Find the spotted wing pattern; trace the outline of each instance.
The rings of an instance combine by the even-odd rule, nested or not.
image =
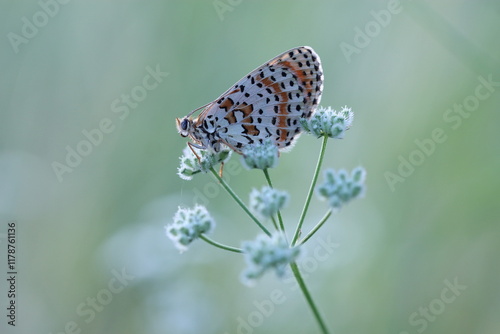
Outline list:
[[[321,96],[323,84],[323,75],[319,57],[312,48],[305,46],[292,49],[281,54],[256,69],[240,80],[216,100],[207,106],[194,122],[195,127],[202,127],[203,133],[213,134],[212,147],[214,140],[226,145],[240,153],[242,148],[246,145],[262,141],[268,138],[275,142],[278,147],[283,150],[291,147],[301,131],[300,118],[309,118],[319,103]]]

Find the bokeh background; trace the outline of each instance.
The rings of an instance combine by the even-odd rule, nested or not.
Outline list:
[[[225,252],[198,241],[181,256],[163,232],[178,207],[205,204],[218,223],[212,238],[236,246],[260,233],[208,174],[184,182],[175,173],[185,141],[176,132],[174,119],[212,100],[254,68],[287,49],[310,44],[321,57],[325,76],[322,105],[337,108],[347,104],[355,113],[354,125],[343,140],[329,141],[324,167],[337,169],[364,166],[368,172],[366,198],[347,204],[307,245],[302,268],[311,292],[333,333],[500,333],[500,288],[499,131],[500,75],[500,7],[497,1],[249,1],[242,0],[178,1],[2,1],[0,5],[1,65],[0,94],[0,296],[2,333],[311,333],[320,332],[299,290],[269,274],[251,288],[239,282],[245,264],[241,256]],[[288,190],[292,199],[283,214],[290,233],[297,222],[320,147],[318,139],[303,135],[293,151],[283,155],[271,175],[277,188]],[[7,223],[14,221],[17,227],[17,327],[7,326],[6,242]],[[261,172],[244,170],[235,155],[225,178],[245,201],[251,189],[265,184]],[[314,200],[304,228],[312,227],[326,210],[326,203]],[[86,152],[80,159],[67,156],[72,149]],[[280,303],[268,306],[273,293],[281,294]],[[95,145],[87,146],[85,133],[94,134]],[[157,80],[145,79],[150,72],[157,72]]]

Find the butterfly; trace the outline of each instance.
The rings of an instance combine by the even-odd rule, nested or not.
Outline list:
[[[320,101],[323,87],[323,75],[320,58],[311,47],[301,46],[289,50],[275,57],[251,72],[240,80],[215,100],[201,107],[194,110],[182,119],[176,118],[177,130],[182,137],[189,137],[194,142],[188,142],[189,148],[206,149],[218,153],[225,145],[240,154],[245,146],[270,139],[282,152],[291,148],[302,131],[299,119],[304,118],[309,118],[316,108]],[[197,110],[202,110],[197,118],[190,118]]]

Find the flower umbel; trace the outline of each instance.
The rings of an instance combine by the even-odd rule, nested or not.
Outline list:
[[[262,276],[268,269],[275,269],[276,273],[278,277],[283,277],[286,271],[287,265],[294,261],[300,253],[300,248],[296,247],[290,248],[283,234],[279,232],[275,232],[271,237],[264,235],[260,235],[253,241],[249,241],[243,242],[242,247],[248,267],[242,272],[242,278],[245,283],[251,284],[255,280]]]
[[[210,169],[212,167],[219,163],[227,161],[230,158],[232,151],[228,149],[224,149],[217,153],[206,150],[201,150],[193,148],[196,152],[200,158],[200,160],[196,157],[190,147],[186,146],[183,151],[183,154],[180,158],[180,165],[177,174],[183,179],[187,180],[191,180],[195,174],[202,172],[207,173]]]
[[[197,204],[193,209],[189,209],[179,208],[173,218],[173,223],[169,225],[165,226],[166,234],[174,243],[181,253],[187,250],[187,246],[196,239],[200,237],[201,234],[208,234],[215,228],[215,222],[205,207]]]
[[[350,128],[353,118],[353,113],[349,107],[345,106],[339,112],[329,107],[325,108],[319,106],[309,119],[301,118],[300,122],[306,132],[308,132],[318,137],[328,136],[327,137],[340,139],[344,137],[345,131]]]
[[[287,204],[289,196],[285,191],[280,191],[272,188],[268,186],[264,186],[261,190],[253,189],[250,195],[250,207],[253,212],[257,214],[263,218],[270,218],[277,214],[277,212],[281,209]]]
[[[264,169],[276,167],[278,160],[278,147],[270,140],[266,140],[261,144],[253,144],[245,146],[242,150],[242,164],[249,169]]]
[[[349,176],[348,172],[342,169],[336,172],[332,169],[325,170],[325,182],[317,188],[318,195],[323,199],[326,199],[331,207],[335,209],[339,209],[344,204],[355,198],[361,197],[364,193],[365,187],[364,183],[366,175],[365,170],[361,167],[356,167]]]

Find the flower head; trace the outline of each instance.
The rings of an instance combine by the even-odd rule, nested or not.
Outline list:
[[[200,172],[207,173],[212,167],[221,162],[226,162],[230,158],[232,151],[228,149],[224,149],[217,153],[209,151],[209,150],[193,148],[198,156],[197,158],[189,146],[186,146],[183,151],[183,154],[180,158],[180,165],[177,174],[183,179],[187,180],[191,180],[195,174]]]
[[[276,167],[278,161],[278,157],[279,153],[278,148],[271,140],[265,140],[262,144],[258,143],[245,146],[242,150],[242,164],[249,169],[264,169]]]
[[[289,196],[285,191],[280,191],[267,186],[264,186],[261,190],[253,189],[250,195],[250,207],[252,211],[259,215],[263,218],[270,218],[277,214],[277,212],[287,204]]]
[[[344,170],[340,170],[336,172],[332,169],[325,170],[325,182],[317,188],[318,195],[323,199],[327,200],[332,208],[339,209],[344,204],[355,198],[361,197],[364,193],[365,187],[364,183],[366,174],[365,170],[361,167],[357,167],[352,171],[350,175]]]
[[[300,121],[305,131],[310,133],[319,137],[328,136],[326,137],[342,139],[344,136],[345,131],[350,128],[353,120],[353,113],[350,108],[344,106],[341,111],[337,111],[328,106],[327,108],[321,107],[318,108],[309,119],[302,118]]]
[[[174,243],[181,253],[186,250],[188,245],[196,239],[200,237],[201,234],[208,234],[215,228],[215,222],[204,206],[197,205],[192,209],[179,208],[173,218],[173,223],[169,225],[165,226],[166,234]]]
[[[247,267],[242,274],[242,278],[244,282],[250,284],[265,273],[268,269],[275,269],[276,273],[278,277],[283,277],[286,271],[287,265],[296,259],[300,252],[300,248],[296,247],[290,248],[283,234],[279,232],[275,232],[272,236],[260,235],[253,241],[249,241],[243,242],[242,247],[246,262],[247,262]]]

